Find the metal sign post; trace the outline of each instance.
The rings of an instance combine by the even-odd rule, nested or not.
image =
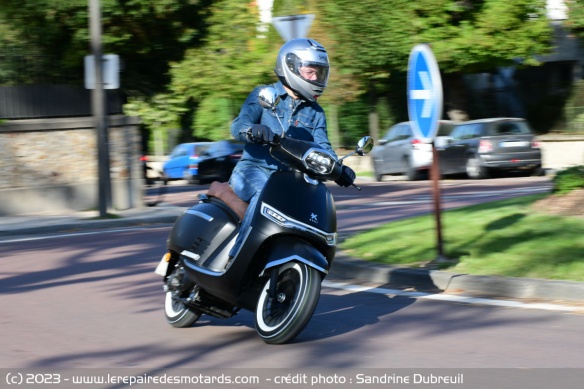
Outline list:
[[[434,212],[436,223],[437,258],[432,262],[437,263],[449,261],[444,256],[441,218],[440,177],[439,160],[437,151],[434,144],[434,140],[438,131],[440,118],[442,114],[443,96],[441,77],[437,62],[429,46],[425,44],[415,45],[411,52],[408,64],[407,90],[408,98],[408,112],[415,136],[425,143],[432,143],[432,165],[430,170],[432,183]]]
[[[89,6],[90,18],[91,49],[94,61],[94,74],[95,86],[92,92],[92,110],[95,122],[97,136],[98,158],[98,191],[99,213],[100,217],[107,217],[108,208],[111,208],[112,201],[111,196],[111,182],[109,162],[108,130],[107,123],[105,101],[105,94],[103,84],[102,58],[101,25],[101,13],[100,0],[90,0]]]

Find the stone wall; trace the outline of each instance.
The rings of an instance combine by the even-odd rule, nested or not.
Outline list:
[[[97,137],[92,117],[20,120],[3,122],[0,126],[0,215],[35,213],[49,211],[98,209],[98,189]],[[110,170],[112,186],[112,205],[116,210],[142,206],[142,190],[143,182],[140,161],[140,137],[137,119],[123,116],[110,116],[108,129],[110,156]]]
[[[573,166],[584,165],[584,135],[553,135],[545,135],[537,137],[541,141],[542,153],[542,165],[545,169],[554,171],[564,169]]]

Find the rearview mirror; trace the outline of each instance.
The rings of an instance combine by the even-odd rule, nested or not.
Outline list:
[[[367,154],[372,150],[374,143],[373,139],[369,136],[366,136],[359,140],[357,147],[355,151],[357,155],[363,156]]]
[[[276,107],[280,102],[280,97],[275,87],[269,86],[264,88],[259,92],[258,97],[258,101],[260,105],[264,108],[269,109],[274,113],[276,118],[278,121],[282,130],[281,134],[281,138],[285,138],[285,132],[284,127],[281,122],[279,117],[276,113]]]
[[[270,86],[262,89],[259,93],[258,98],[259,103],[262,107],[267,109],[274,110],[280,101],[280,97],[275,88]]]
[[[361,138],[358,143],[356,149],[352,152],[338,159],[339,163],[340,162],[346,158],[348,157],[356,154],[360,156],[363,156],[369,153],[372,149],[374,145],[374,143],[373,139],[369,136],[364,136],[366,137]]]

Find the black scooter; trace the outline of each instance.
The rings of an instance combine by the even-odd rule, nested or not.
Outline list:
[[[167,251],[155,272],[164,277],[166,320],[174,327],[191,327],[203,313],[218,318],[230,318],[242,308],[254,312],[257,333],[268,344],[281,344],[291,341],[302,331],[312,316],[319,299],[322,281],[328,273],[334,258],[337,239],[337,225],[335,205],[332,195],[323,181],[339,179],[341,172],[342,159],[355,154],[363,156],[373,148],[373,141],[369,136],[361,139],[355,151],[337,161],[325,150],[314,142],[283,137],[270,145],[272,156],[293,169],[273,173],[262,191],[251,224],[251,229],[236,257],[230,260],[228,254],[234,243],[240,226],[240,217],[220,198],[208,195],[200,195],[198,204],[188,209],[176,220],[167,242]],[[279,99],[275,89],[268,87],[261,91],[259,101],[264,108],[274,110]]]

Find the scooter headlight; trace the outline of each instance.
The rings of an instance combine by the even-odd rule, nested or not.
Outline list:
[[[320,150],[310,149],[305,155],[303,159],[305,166],[319,174],[328,174],[332,172],[335,162],[334,158],[328,153],[326,151]]]

